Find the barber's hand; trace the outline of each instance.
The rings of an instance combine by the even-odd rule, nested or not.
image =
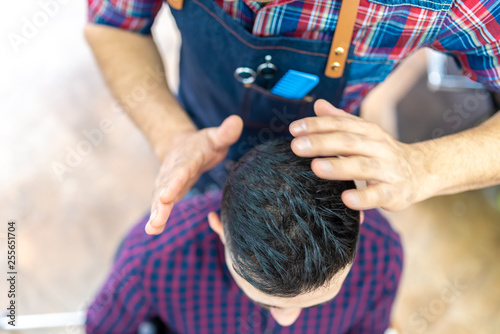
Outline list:
[[[296,121],[290,124],[290,131],[295,138],[292,142],[291,148],[298,156],[307,157],[325,157],[313,159],[312,170],[318,177],[333,180],[367,180],[367,187],[363,189],[346,190],[342,195],[343,202],[349,207],[356,210],[363,210],[379,207],[391,211],[401,210],[424,198],[421,193],[423,186],[421,179],[424,173],[422,154],[416,147],[396,141],[392,136],[375,124],[354,116],[336,108],[324,100],[318,100],[314,106],[317,117],[311,117]],[[334,158],[339,155],[345,158]]]
[[[209,170],[217,165],[226,157],[229,147],[237,141],[241,135],[243,123],[239,116],[233,115],[224,120],[220,126],[176,134],[169,146],[173,148],[167,153],[160,168],[159,174],[156,181],[156,187],[151,208],[151,216],[145,228],[147,234],[160,234],[164,229],[174,204],[184,196],[204,172]]]

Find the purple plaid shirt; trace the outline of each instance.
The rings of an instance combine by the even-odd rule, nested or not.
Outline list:
[[[402,268],[403,254],[399,236],[377,210],[366,211],[360,234],[359,248],[354,264],[339,293],[334,299],[323,305],[303,310],[295,323],[289,327],[282,327],[275,322],[270,313],[253,302],[239,289],[228,270],[224,258],[224,248],[217,235],[211,231],[206,217],[209,212],[220,210],[221,192],[191,198],[178,203],[174,209],[164,232],[157,236],[147,235],[143,230],[147,217],[135,226],[126,237],[108,278],[88,310],[86,326],[87,333],[134,333],[142,322],[154,316],[160,317],[172,333],[214,334],[233,333],[337,333],[382,334],[389,324],[391,309],[396,293]]]

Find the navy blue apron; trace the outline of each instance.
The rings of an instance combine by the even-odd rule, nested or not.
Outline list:
[[[198,128],[219,126],[228,115],[237,114],[242,117],[244,124],[243,134],[238,142],[231,147],[227,159],[211,171],[204,174],[194,188],[195,193],[223,187],[229,166],[254,146],[272,139],[282,137],[291,137],[287,127],[294,120],[314,115],[313,104],[316,99],[322,98],[335,105],[339,105],[349,72],[350,62],[346,61],[341,78],[332,78],[325,76],[325,68],[330,51],[331,41],[309,40],[278,36],[266,37],[254,36],[236,21],[212,0],[185,0],[182,9],[171,9],[182,38],[179,71],[180,77],[178,99]],[[266,87],[271,87],[290,69],[317,75],[320,79],[318,85],[303,99],[288,99],[272,94]],[[267,55],[272,56],[272,63],[277,66],[277,71],[273,78],[267,81],[259,75],[254,83],[245,85],[235,79],[234,72],[238,67],[247,67],[255,69],[264,62]],[[354,48],[349,48],[348,60]]]

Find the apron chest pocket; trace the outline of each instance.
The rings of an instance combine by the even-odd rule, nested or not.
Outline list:
[[[255,84],[248,84],[243,86],[242,96],[239,110],[239,114],[242,118],[246,128],[261,129],[265,128],[270,129],[273,133],[284,135],[289,134],[288,127],[291,122],[298,119],[314,115],[313,106],[314,96],[306,96],[301,99],[289,99],[273,94],[268,90],[261,87]]]

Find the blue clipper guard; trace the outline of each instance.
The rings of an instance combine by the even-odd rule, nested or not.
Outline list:
[[[315,75],[294,70],[288,70],[284,76],[277,82],[271,90],[271,93],[280,96],[290,99],[301,99],[317,85],[319,81],[319,77]]]

